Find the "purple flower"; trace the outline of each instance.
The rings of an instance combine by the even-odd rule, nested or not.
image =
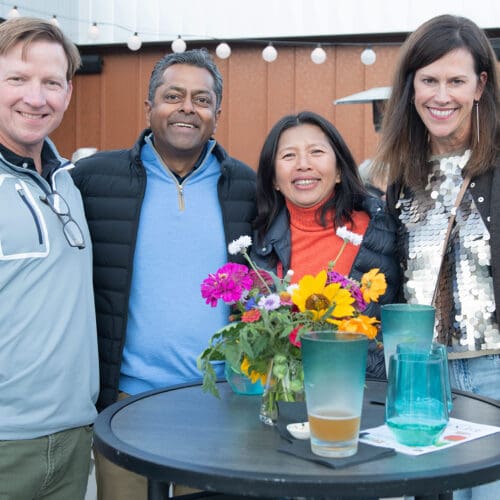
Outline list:
[[[217,304],[218,300],[221,299],[227,304],[231,304],[240,300],[244,292],[251,289],[252,285],[252,280],[248,275],[248,268],[244,265],[233,263],[229,263],[222,266],[215,274],[211,274],[201,283],[201,293],[207,304],[209,304],[214,308]]]
[[[251,297],[245,302],[245,310],[248,311],[256,307],[257,304],[256,303],[255,298]]]
[[[349,288],[352,283],[351,281],[342,274],[332,270],[328,272],[327,279],[327,284],[335,283],[339,283],[340,284],[342,288]]]
[[[359,312],[363,312],[366,309],[367,305],[363,297],[363,295],[360,289],[356,284],[352,284],[350,291],[353,298],[355,299],[356,307]]]
[[[259,300],[258,305],[259,308],[262,309],[269,311],[277,309],[281,306],[281,303],[280,296],[274,293],[267,296],[264,296]]]
[[[361,290],[356,282],[347,278],[342,274],[332,270],[328,272],[328,276],[327,281],[328,284],[335,283],[339,283],[342,288],[349,290],[356,303],[356,308],[360,313],[366,309],[367,305],[363,297]]]

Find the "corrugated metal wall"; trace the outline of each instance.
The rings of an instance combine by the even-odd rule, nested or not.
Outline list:
[[[373,66],[365,66],[359,61],[363,47],[351,46],[325,47],[328,57],[323,65],[315,65],[310,59],[311,47],[278,47],[279,57],[271,64],[262,60],[260,47],[233,47],[230,59],[216,61],[224,77],[224,93],[221,117],[216,135],[217,140],[233,155],[255,168],[262,143],[270,127],[283,115],[307,109],[315,111],[330,119],[338,128],[349,145],[358,163],[374,154],[378,137],[373,128],[371,104],[334,105],[332,100],[372,87],[389,85],[398,50],[398,46],[373,46],[378,58]],[[144,126],[144,106],[150,74],[154,64],[165,52],[157,47],[146,47],[136,54],[123,47],[101,48],[95,51],[103,57],[104,62],[101,74],[82,74],[75,77],[72,101],[61,126],[52,136],[62,153],[69,157],[79,147],[95,147],[99,149],[113,149],[131,146]]]

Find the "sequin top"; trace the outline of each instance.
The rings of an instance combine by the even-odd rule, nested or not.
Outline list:
[[[444,258],[436,304],[436,316],[435,335],[438,341],[448,346],[450,358],[470,357],[500,351],[500,333],[495,317],[495,306],[491,268],[490,234],[483,221],[468,188],[457,210],[456,218]],[[462,171],[470,156],[470,150],[460,154],[431,157],[432,168],[425,188],[415,191],[410,198],[400,197],[396,206],[399,211],[404,249],[407,260],[407,267],[404,278],[404,294],[407,302],[427,304],[431,303],[439,272],[442,250],[450,216],[463,180]]]

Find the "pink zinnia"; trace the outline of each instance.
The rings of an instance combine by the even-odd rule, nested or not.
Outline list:
[[[249,275],[251,278],[253,283],[252,288],[256,288],[263,294],[269,293],[269,289],[273,284],[273,279],[271,275],[267,272],[263,270],[259,270],[258,274],[255,270],[250,270]],[[267,288],[265,284],[269,285]]]
[[[250,290],[252,286],[252,280],[248,275],[248,268],[244,265],[233,263],[229,263],[222,266],[215,274],[211,274],[201,283],[201,293],[207,304],[209,304],[214,308],[217,304],[218,300],[221,299],[226,303],[231,304],[241,299],[244,290]]]

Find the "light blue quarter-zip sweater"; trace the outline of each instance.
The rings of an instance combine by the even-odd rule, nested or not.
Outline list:
[[[217,184],[220,174],[220,164],[211,152],[215,143],[211,140],[202,163],[186,177],[181,184],[163,163],[150,141],[146,140],[140,156],[147,173],[146,191],[141,211],[134,261],[126,337],[120,381],[120,390],[130,394],[184,382],[200,381],[202,377],[196,366],[196,358],[207,347],[209,338],[228,321],[228,306],[209,307],[201,297],[200,286],[203,280],[226,262],[227,254],[221,210],[217,194]],[[220,376],[222,366],[218,366]]]

